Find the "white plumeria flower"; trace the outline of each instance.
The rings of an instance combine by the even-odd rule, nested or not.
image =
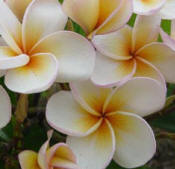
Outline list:
[[[67,144],[71,147],[78,159],[78,165],[84,169],[105,169],[112,159],[112,158],[120,165],[127,168],[132,168],[144,165],[147,161],[151,159],[155,152],[156,148],[156,144],[153,132],[149,125],[147,123],[141,116],[146,116],[161,109],[164,106],[166,95],[164,88],[155,80],[148,78],[135,78],[120,86],[113,90],[108,88],[100,88],[87,81],[75,83],[71,84],[72,93],[68,91],[61,91],[51,97],[47,105],[46,112],[46,117],[48,122],[52,127],[61,132],[68,135]]]
[[[9,122],[11,118],[11,104],[10,99],[6,91],[0,86],[0,128],[2,128],[6,126]]]
[[[163,19],[175,19],[175,1],[173,0],[134,0],[134,11],[136,14],[143,15],[150,15],[155,13],[160,12],[161,15]]]
[[[42,146],[38,154],[37,153],[33,151],[27,150],[24,151],[19,154],[19,160],[21,168],[22,169],[52,169],[61,168],[70,169],[80,169],[77,165],[77,161],[75,156],[71,149],[69,148],[67,144],[63,143],[58,143],[54,145],[51,147],[49,147],[49,143],[53,132],[49,130],[48,135],[48,139]]]
[[[103,34],[111,32],[116,30],[120,28],[125,24],[126,24],[132,14],[133,10],[133,0],[105,0],[101,1],[97,0],[64,0],[63,4],[63,8],[67,15],[82,27],[88,37],[89,38],[90,38],[95,34]]]
[[[165,80],[171,83],[175,83],[175,52],[169,47],[165,44],[157,41],[160,30],[160,25],[161,19],[159,15],[153,15],[149,16],[137,16],[134,27],[133,28],[126,26],[118,31],[109,34],[101,35],[95,35],[92,41],[98,52],[94,72],[91,79],[97,85],[105,87],[114,86],[123,81],[127,80],[132,77],[149,77],[157,80],[161,83],[166,87]]]
[[[0,0],[0,19],[1,35],[9,46],[0,46],[0,70],[7,70],[5,77],[5,83],[7,87],[13,91],[21,93],[32,93],[44,91],[50,87],[56,79],[57,82],[68,82],[76,80],[83,80],[89,78],[93,70],[95,59],[95,51],[91,44],[85,38],[78,34],[67,31],[63,31],[67,21],[67,17],[63,12],[61,6],[57,0],[33,0],[28,6],[24,15],[22,25],[13,13],[2,0]]]

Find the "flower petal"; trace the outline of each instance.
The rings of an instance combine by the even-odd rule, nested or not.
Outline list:
[[[90,113],[93,115],[99,116],[101,115],[100,112],[103,112],[103,106],[105,102],[106,99],[110,93],[112,89],[108,88],[101,88],[96,86],[90,81],[84,81],[82,82],[75,82],[70,84],[70,86],[72,93],[74,97],[80,104],[80,105]]]
[[[19,156],[19,160],[21,168],[22,169],[40,169],[39,165],[38,167],[37,159],[37,155],[38,157],[37,153],[36,153],[32,151],[24,151],[20,153]]]
[[[110,123],[106,120],[107,121],[103,121],[103,122],[99,129],[98,128],[95,132],[88,136],[79,138],[75,137],[72,137],[68,136],[67,141],[68,144],[76,155],[78,161],[78,165],[83,169],[103,169],[107,167],[112,159],[115,149],[115,138],[112,127],[111,127]]]
[[[0,0],[0,24],[1,30],[0,28],[0,33],[8,45],[15,51],[19,54],[21,53],[21,49],[20,48],[22,43],[21,32],[21,24],[16,17],[12,12],[7,6],[3,0]]]
[[[47,160],[50,165],[54,167],[60,168],[77,169],[79,168],[76,163],[76,158],[74,154],[70,148],[69,148],[67,144],[61,143],[59,143],[55,145],[50,148],[47,152]]]
[[[24,54],[23,54],[16,56],[16,53],[15,52],[11,50],[12,49],[6,46],[1,46],[0,49],[0,68],[1,70],[8,69],[15,68],[26,65],[29,61],[29,56],[28,56]]]
[[[135,52],[140,48],[147,44],[152,42],[157,41],[159,33],[160,27],[161,17],[158,15],[152,15],[150,16],[137,16],[133,30],[133,35],[132,40],[133,44],[132,48],[133,52]]]
[[[163,5],[167,4],[166,3],[166,0],[151,0],[147,1],[141,0],[134,0],[134,11],[136,14],[143,15],[151,15],[155,13],[161,9]]]
[[[92,40],[93,43],[98,51],[103,54],[114,59],[121,60],[127,60],[131,58],[133,56],[130,56],[131,46],[132,29],[128,26],[125,26],[125,27],[116,32],[104,35],[96,35]]]
[[[104,1],[100,1],[100,2],[104,8],[102,13],[102,17],[104,15],[105,11],[108,11],[107,14],[108,12],[108,17],[103,18],[104,21],[94,32],[94,34],[103,34],[112,32],[117,30],[126,24],[129,20],[132,14],[133,10],[133,0],[114,0],[110,1],[102,0]],[[109,11],[111,11],[110,15],[109,12]],[[105,20],[104,19],[107,18]],[[114,3],[111,3],[112,2]]]
[[[22,28],[23,36],[23,40],[24,50],[27,52],[42,38],[49,34],[53,33],[60,30],[63,30],[65,26],[67,21],[67,17],[63,12],[61,6],[57,0],[36,0],[31,2],[29,6],[27,8],[24,16]]]
[[[175,51],[174,51],[166,45],[161,43],[155,42],[156,43],[152,43],[144,47],[138,54],[138,55],[142,57],[148,61],[150,62],[157,67],[164,76],[167,82],[174,83],[175,83],[175,74],[173,73],[171,73],[175,71]]]
[[[36,53],[41,52],[50,53],[54,54],[57,58],[59,62],[59,70],[57,80],[59,82],[68,82],[88,79],[91,75],[93,71],[95,62],[95,58],[96,54],[94,49],[90,42],[82,36],[76,33],[71,32],[67,31],[60,31],[58,32],[50,35],[42,40],[35,46],[31,52],[32,53]]]
[[[11,117],[11,104],[10,99],[6,91],[0,86],[0,99],[1,97],[0,102],[0,128],[6,127],[4,126],[10,121]]]
[[[10,90],[21,93],[33,93],[40,92],[46,90],[52,85],[55,80],[57,76],[58,68],[58,64],[56,59],[53,55],[45,53],[40,53],[32,56],[31,55],[30,61],[27,65],[19,68],[8,70],[5,77],[5,83]]]
[[[175,33],[173,37],[173,34],[170,36],[162,30],[161,29],[160,33],[164,43],[174,50],[175,52]]]
[[[174,16],[175,10],[175,1],[173,0],[166,0],[166,2],[162,9],[161,8],[160,13],[163,19],[169,19],[170,20],[175,19],[175,14]]]
[[[137,114],[141,116],[146,116],[150,114],[160,110],[164,106],[166,98],[166,92],[164,86],[160,85],[160,83],[155,80],[148,78],[132,78],[134,79],[130,80],[124,84],[114,90],[114,91],[108,99],[109,99],[108,105],[106,105],[106,112],[114,112],[118,110],[127,112],[131,112]]]
[[[74,136],[82,136],[87,135],[97,129],[101,123],[100,119],[96,116],[94,116],[90,114],[79,105],[74,99],[70,92],[62,91],[50,97],[46,110],[46,117],[49,124],[58,131],[62,132],[62,133]]]
[[[157,68],[153,65],[144,59],[139,57],[138,56],[136,60],[137,62],[137,67],[136,71],[134,75],[134,77],[147,77],[152,78],[158,81],[164,86],[165,86],[165,91],[166,89],[166,84],[165,80],[163,76]]]
[[[10,8],[13,12],[18,18],[21,22],[22,21],[24,14],[25,11],[27,7],[32,0],[5,0],[5,1]]]
[[[102,87],[111,87],[116,86],[119,82],[128,80],[129,79],[134,75],[136,67],[136,63],[134,59],[123,61],[117,61],[101,54],[99,53],[97,53],[95,68],[93,73],[91,79],[93,82],[95,84]]]
[[[88,34],[91,32],[92,32],[96,25],[98,20],[100,7],[99,0],[87,0],[89,1],[83,0],[64,0],[63,4],[63,8],[67,15],[82,27],[87,34]]]
[[[148,123],[137,115],[136,114],[121,112],[117,112],[108,116],[109,121],[111,124],[115,132],[116,140],[116,151],[114,155],[114,159],[116,163],[117,163],[123,167],[128,168],[133,168],[138,167],[143,165],[151,159],[155,153],[156,149],[156,143],[155,139],[154,134]]]
[[[53,130],[49,130],[47,134],[48,135],[48,139],[47,140],[41,147],[38,154],[37,161],[41,169],[49,169],[49,164],[47,162],[47,151],[49,148],[49,143],[53,134]]]

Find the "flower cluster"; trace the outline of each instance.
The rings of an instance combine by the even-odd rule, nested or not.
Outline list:
[[[69,83],[71,91],[59,91],[50,98],[46,107],[46,118],[49,125],[57,131],[67,135],[66,143],[58,143],[50,148],[49,143],[53,131],[48,131],[48,139],[41,148],[38,154],[32,151],[24,151],[19,154],[20,165],[22,169],[55,169],[59,168],[72,169],[105,169],[112,159],[121,166],[127,168],[133,168],[141,166],[148,162],[154,155],[156,148],[156,143],[153,131],[149,125],[143,118],[164,108],[166,97],[166,82],[175,84],[175,21],[172,21],[171,35],[166,34],[161,28],[161,19],[175,19],[175,0],[169,0],[99,0],[65,0],[61,5],[58,0],[0,0],[0,48],[0,77],[4,76],[4,83],[9,90],[23,94],[29,94],[42,92],[48,89],[55,83]],[[0,95],[1,99],[0,106],[0,128],[4,127],[11,119],[11,108],[10,99],[4,89],[0,86]],[[84,30],[85,36],[76,33],[72,30],[66,30],[68,19],[71,23],[75,22]],[[133,28],[127,24],[133,13],[137,14]],[[157,40],[160,34],[163,42]]]

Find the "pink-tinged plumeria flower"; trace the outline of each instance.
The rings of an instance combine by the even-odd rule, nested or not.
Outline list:
[[[133,76],[138,77],[149,77],[155,79],[159,81],[165,86],[165,81],[175,83],[175,66],[175,52],[166,45],[162,43],[157,42],[158,37],[160,28],[160,23],[161,19],[160,16],[153,15],[151,16],[137,16],[134,28],[127,26],[123,28],[116,32],[104,35],[95,35],[92,41],[98,52],[98,55],[96,60],[96,64],[94,72],[92,76],[92,81],[96,84],[105,87],[114,86],[121,81],[125,81]]]
[[[111,32],[116,30],[120,28],[125,24],[126,24],[132,14],[133,10],[133,0],[100,0],[102,1],[96,0],[64,0],[63,4],[63,8],[67,15],[82,27],[86,33],[89,38],[90,38],[95,34],[103,34]]]
[[[33,1],[31,0],[5,0],[3,1],[7,3],[7,4],[13,12],[18,18],[21,22],[22,21],[25,11],[27,7],[30,3],[31,2]]]
[[[146,116],[161,109],[164,106],[166,94],[162,85],[161,85],[155,80],[148,78],[135,78],[131,80],[113,90],[108,88],[100,88],[87,81],[74,83],[71,84],[72,93],[67,91],[61,91],[51,97],[47,105],[46,112],[46,117],[48,122],[52,127],[61,132],[68,135],[67,142],[77,156],[78,164],[82,169],[105,169],[112,159],[112,158],[119,164],[124,167],[129,168],[140,166],[144,164],[151,159],[155,152],[156,146],[154,135],[152,130],[145,120],[139,116]]]
[[[152,14],[160,12],[160,14],[163,19],[175,19],[175,14],[174,16],[175,10],[175,1],[173,0],[134,0],[134,12],[141,15],[152,15]]]
[[[2,128],[6,126],[9,122],[11,118],[11,104],[10,99],[6,91],[0,86],[0,128]]]
[[[166,44],[175,51],[175,20],[172,20],[171,25],[171,31],[170,36],[162,30],[161,31],[161,36],[165,44]]]
[[[63,169],[61,168],[68,169],[80,169],[77,165],[76,158],[74,154],[67,144],[63,143],[59,143],[54,145],[51,147],[49,147],[49,143],[52,135],[52,131],[49,131],[48,134],[48,140],[44,143],[40,149],[39,153],[37,153],[33,151],[28,150],[24,151],[19,154],[19,160],[21,168],[22,169]]]
[[[67,21],[67,17],[63,12],[58,0],[33,0],[28,6],[24,15],[22,25],[13,13],[2,0],[0,0],[0,19],[1,35],[9,46],[0,46],[0,70],[7,70],[5,77],[5,83],[9,89],[16,92],[23,93],[32,93],[44,91],[50,87],[56,79],[57,82],[68,82],[76,80],[81,80],[88,79],[92,73],[94,67],[95,57],[95,51],[91,44],[85,38],[78,34],[67,31],[63,31]]]

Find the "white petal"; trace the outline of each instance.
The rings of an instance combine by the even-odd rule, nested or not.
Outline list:
[[[125,26],[125,27],[113,33],[111,33],[103,35],[97,35],[93,37],[92,41],[98,51],[104,55],[105,55],[114,59],[119,60],[127,60],[133,57],[129,55],[131,55],[130,53],[132,34],[132,30],[129,26]]]
[[[164,4],[166,4],[166,0],[151,0],[147,1],[139,0],[134,0],[134,11],[136,14],[143,15],[151,15],[157,12],[161,9]]]
[[[169,19],[170,20],[175,19],[175,1],[173,0],[166,0],[166,2],[162,9],[161,8],[160,13],[163,19]]]
[[[77,103],[72,96],[70,92],[62,91],[50,97],[46,110],[46,117],[49,124],[58,131],[59,131],[65,134],[76,136],[82,136],[87,135],[97,129],[101,123],[101,120],[96,116],[94,116],[90,114]]]
[[[26,10],[23,21],[22,29],[23,35],[23,43],[25,52],[28,52],[41,38],[45,37],[45,36],[60,30],[64,30],[67,21],[67,17],[63,12],[61,6],[57,0],[34,0],[36,1],[32,1]]]
[[[175,51],[170,48],[166,45],[162,43],[154,42],[156,43],[151,43],[142,48],[138,54],[140,56],[146,60],[150,62],[157,67],[164,76],[166,81],[171,83],[175,83],[175,74],[173,73],[175,70]]]
[[[8,95],[4,89],[0,86],[0,99],[1,97],[0,102],[0,128],[2,128],[10,121],[11,117],[11,106],[10,99]]]
[[[149,43],[157,41],[159,33],[160,27],[161,17],[158,15],[144,16],[140,16],[138,15],[136,19],[135,24],[133,30],[132,43],[132,51],[135,52],[141,48],[145,45]]]
[[[87,110],[87,111],[93,115],[100,116],[101,114],[99,113],[103,112],[103,106],[107,97],[108,97],[112,90],[111,88],[101,88],[95,85],[89,80],[90,81],[75,82],[70,84],[70,87],[73,95],[75,99],[79,102],[81,106]]]
[[[79,137],[70,137],[70,135],[67,139],[67,142],[71,149],[72,149],[76,156],[78,161],[78,165],[83,169],[103,169],[107,167],[112,159],[115,149],[115,138],[113,130],[111,126],[108,121],[104,121],[100,128],[90,135],[85,137],[77,138]]]
[[[137,115],[130,113],[121,112],[118,112],[111,114],[108,118],[115,132],[116,140],[116,151],[114,155],[114,159],[116,163],[117,163],[123,167],[128,168],[133,168],[141,166],[148,162],[153,156],[156,150],[156,143],[155,138],[153,132],[148,123]]]
[[[57,58],[59,62],[59,70],[57,80],[59,82],[68,82],[82,80],[87,80],[91,75],[93,71],[95,62],[95,58],[96,54],[94,49],[90,42],[82,36],[76,33],[71,32],[67,31],[60,31],[58,32],[50,35],[43,39],[35,46],[31,52],[32,53],[44,52],[47,53],[53,53]]]
[[[95,68],[91,78],[92,82],[97,85],[103,87],[111,87],[115,86],[122,81],[122,82],[127,80],[131,78],[134,74],[136,69],[136,63],[134,59],[123,61],[118,61],[114,59],[110,58],[99,53],[97,53]]]
[[[5,83],[8,88],[13,91],[20,93],[35,93],[47,90],[53,83],[55,80],[57,76],[58,70],[58,64],[56,59],[54,55],[44,53],[40,53],[30,57],[30,62],[25,66],[19,68],[8,70],[5,77]]]
[[[0,28],[0,33],[8,45],[15,51],[19,54],[21,53],[21,51],[20,47],[22,43],[21,32],[21,24],[16,17],[3,1],[4,0],[0,0],[0,24],[1,30]]]
[[[163,86],[157,81],[150,78],[144,78],[138,77],[140,78],[134,78],[114,90],[113,94],[109,97],[109,102],[106,108],[107,113],[108,112],[114,112],[118,110],[124,111],[127,112],[131,112],[137,114],[141,116],[145,116],[160,110],[164,106],[166,98],[166,92],[164,86]]]

